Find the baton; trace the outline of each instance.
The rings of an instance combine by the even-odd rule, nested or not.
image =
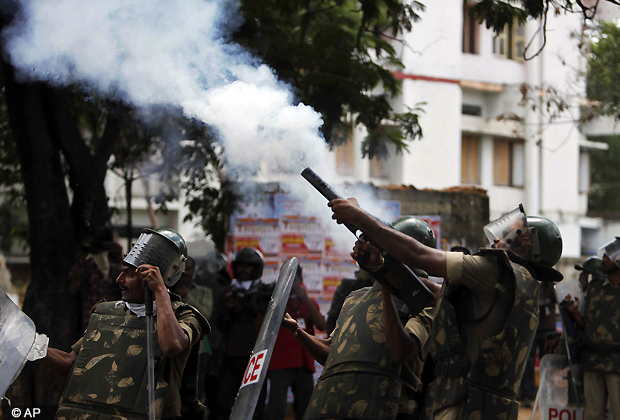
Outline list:
[[[154,352],[153,331],[154,327],[153,318],[153,295],[147,283],[145,286],[145,305],[146,321],[147,343],[147,363],[148,385],[148,412],[149,420],[155,420],[155,390],[154,367]]]

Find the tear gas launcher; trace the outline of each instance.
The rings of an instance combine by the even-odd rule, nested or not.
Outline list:
[[[408,308],[411,315],[415,316],[419,313],[435,299],[434,295],[410,268],[383,250],[382,255],[384,259],[384,265],[388,271],[392,272],[399,289],[396,289],[384,279],[383,274],[379,271],[372,271],[366,266],[369,255],[362,256],[358,260],[358,265],[367,272],[394,295],[404,301]],[[301,172],[301,176],[307,180],[315,189],[329,201],[343,198],[327,183],[316,173],[311,168],[307,167]],[[350,224],[344,224],[359,240],[358,232],[363,233],[356,227]],[[364,233],[364,240],[370,242],[372,246],[377,246],[368,235]],[[392,228],[391,224],[373,216],[382,223]]]

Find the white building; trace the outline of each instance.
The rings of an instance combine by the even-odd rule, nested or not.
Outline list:
[[[564,237],[564,257],[579,257],[593,245],[582,247],[583,238],[599,237],[603,221],[586,217],[589,182],[589,149],[607,148],[606,144],[588,141],[572,121],[580,116],[580,99],[585,98],[585,81],[576,74],[585,64],[577,46],[584,18],[578,13],[556,16],[550,11],[546,29],[546,45],[538,57],[523,61],[523,48],[533,39],[528,56],[536,53],[541,42],[540,21],[529,21],[524,27],[516,24],[499,36],[474,21],[462,0],[446,0],[441,2],[425,2],[426,10],[404,39],[410,48],[402,46],[402,58],[406,68],[399,76],[403,79],[402,95],[394,101],[395,111],[403,112],[421,102],[425,102],[421,124],[425,138],[409,145],[410,154],[389,157],[386,161],[363,160],[357,151],[365,134],[362,129],[355,132],[353,144],[340,147],[335,153],[343,175],[377,184],[411,184],[418,188],[443,188],[460,185],[475,185],[486,189],[490,198],[490,217],[495,218],[523,203],[527,213],[551,218],[559,227]],[[554,123],[547,124],[548,115],[538,103],[543,96],[534,90],[534,102],[519,107],[522,96],[520,89],[525,84],[534,87],[551,86],[570,99],[569,106]],[[499,115],[518,116],[516,120],[497,120]]]

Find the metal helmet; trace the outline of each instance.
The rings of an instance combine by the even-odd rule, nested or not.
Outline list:
[[[415,239],[426,246],[433,248],[437,248],[437,240],[435,234],[427,223],[417,217],[411,216],[403,216],[391,224],[397,230]]]
[[[237,268],[239,264],[244,263],[253,265],[254,267],[251,280],[259,279],[262,275],[264,266],[264,259],[262,253],[256,249],[251,247],[243,248],[236,253],[231,265],[232,265],[233,276],[236,280],[238,277],[238,272]]]
[[[574,269],[587,272],[591,274],[595,274],[602,269],[602,259],[595,257],[589,257],[581,264],[575,264]]]
[[[618,266],[620,267],[620,237],[616,237],[600,247],[597,251],[597,256],[602,260],[605,255],[611,260]]]
[[[531,247],[530,255],[527,259],[533,262],[537,262],[551,267],[555,265],[559,260],[562,254],[563,246],[562,236],[557,226],[550,220],[546,218],[538,216],[527,216],[527,224],[530,235]]]
[[[178,281],[185,269],[185,263],[188,253],[187,246],[182,236],[177,232],[170,228],[147,229],[143,230],[138,239],[123,261],[127,265],[136,268],[143,264],[147,264],[157,266],[167,287],[173,286]]]

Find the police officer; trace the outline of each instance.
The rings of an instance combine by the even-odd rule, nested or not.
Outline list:
[[[414,318],[409,316],[408,310],[402,301],[393,297],[388,290],[377,281],[372,287],[368,287],[352,292],[345,301],[331,336],[326,340],[317,338],[304,331],[290,315],[286,314],[283,326],[293,332],[297,339],[317,361],[325,366],[312,395],[304,420],[329,419],[370,419],[385,420],[399,418],[412,418],[417,414],[422,388],[420,377],[428,348],[433,316],[432,308],[428,308]],[[428,225],[416,217],[406,217],[395,222],[394,227],[404,233],[414,236],[430,246],[436,246],[435,236]],[[377,273],[381,272],[382,258],[378,249],[367,244],[351,253],[355,259],[365,252],[371,252],[366,269]],[[381,274],[388,282],[392,273]]]
[[[175,284],[183,273],[187,250],[185,241],[175,230],[165,228],[156,230],[145,229],[128,255],[124,259],[122,271],[116,281],[121,290],[121,301],[101,302],[93,307],[88,327],[83,337],[73,346],[70,353],[50,348],[43,362],[66,374],[71,370],[57,413],[57,419],[115,417],[133,419],[144,419],[148,411],[147,384],[147,343],[145,305],[145,285],[154,295],[155,329],[155,413],[157,418],[176,418],[181,416],[182,409],[195,411],[200,407],[196,395],[182,396],[181,389],[197,379],[198,347],[194,345],[211,330],[208,322],[196,309],[181,302],[178,296],[167,293],[167,288]]]
[[[562,240],[559,230],[550,220],[539,217],[526,217],[522,205],[486,226],[485,231],[493,246],[474,255],[440,251],[426,246],[412,238],[386,226],[362,210],[354,199],[338,199],[328,203],[337,222],[352,224],[371,237],[384,250],[410,267],[422,268],[432,275],[444,278],[433,333],[436,366],[435,393],[433,403],[434,419],[467,419],[471,418],[500,419],[518,419],[518,404],[515,399],[538,323],[538,310],[539,280],[560,281],[563,275],[551,268],[559,259],[562,251]]]
[[[587,284],[585,297],[586,301],[585,320],[578,310],[578,301],[574,302],[568,309],[576,324],[584,329],[584,337],[581,355],[581,366],[584,373],[584,393],[586,405],[584,416],[586,420],[604,419],[608,398],[610,403],[613,418],[620,418],[620,273],[620,236],[612,240],[598,249],[598,256],[602,261],[600,269],[605,277],[599,278],[594,277]]]
[[[263,255],[257,249],[246,247],[237,252],[232,262],[232,269],[234,279],[230,285],[221,291],[225,295],[219,320],[219,326],[225,338],[225,349],[220,372],[220,380],[218,394],[217,419],[226,420],[230,417],[231,411],[260,328],[263,314],[258,299],[266,285],[261,281],[264,265]],[[264,392],[257,405],[256,411],[259,418],[264,414]]]

